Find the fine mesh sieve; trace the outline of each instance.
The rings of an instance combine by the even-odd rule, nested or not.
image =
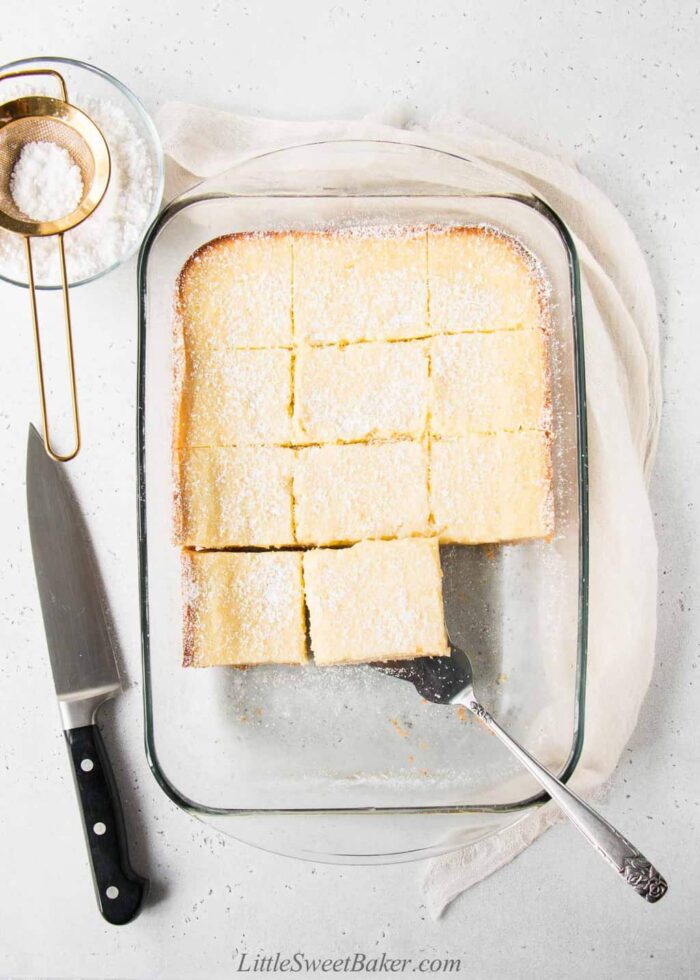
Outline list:
[[[35,344],[45,450],[54,459],[62,462],[73,458],[80,449],[80,428],[76,389],[71,322],[63,234],[86,219],[102,200],[110,179],[110,159],[107,145],[100,130],[86,114],[69,103],[65,83],[61,75],[52,69],[35,69],[0,75],[0,80],[31,75],[52,75],[59,81],[62,98],[57,99],[42,95],[22,96],[0,106],[0,227],[24,237]],[[75,441],[72,451],[63,455],[56,453],[52,446],[49,427],[39,326],[30,241],[32,237],[55,236],[58,240]],[[32,142],[49,142],[65,149],[80,170],[83,188],[81,200],[72,212],[49,221],[33,220],[22,212],[13,199],[10,186],[13,169],[24,146]]]

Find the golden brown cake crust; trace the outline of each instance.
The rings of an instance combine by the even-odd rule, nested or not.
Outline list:
[[[535,299],[537,311],[531,319],[530,327],[538,326],[548,333],[551,323],[550,284],[540,261],[523,242],[493,226],[485,224],[466,226],[428,226],[428,273],[430,277],[432,264],[430,244],[453,241],[457,243],[464,242],[468,244],[470,239],[483,242],[487,247],[491,245],[503,250],[503,255],[515,260],[514,265],[523,273],[522,282],[529,280],[535,291]],[[433,330],[433,334],[460,332],[466,331],[465,326],[453,331],[443,325],[443,329]],[[433,316],[435,313],[435,295],[431,299]],[[485,328],[476,326],[477,330]]]
[[[272,230],[257,232],[239,232],[222,235],[208,241],[197,248],[187,259],[178,275],[176,282],[176,294],[178,303],[181,303],[183,286],[191,272],[194,265],[202,258],[211,252],[216,252],[228,247],[232,243],[240,241],[262,240],[266,239],[277,240],[296,236],[296,232],[280,230]]]
[[[182,550],[180,555],[181,581],[183,585],[183,634],[182,667],[189,667],[193,665],[194,659],[196,626],[193,606],[185,594],[185,583],[192,580],[194,573],[193,557],[191,552],[187,550]]]

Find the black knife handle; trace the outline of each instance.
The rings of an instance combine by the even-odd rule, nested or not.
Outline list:
[[[64,731],[71,758],[99,908],[104,918],[113,925],[125,924],[136,918],[148,889],[148,880],[137,875],[131,867],[128,851],[125,826],[117,788],[106,751],[97,726],[89,725]]]

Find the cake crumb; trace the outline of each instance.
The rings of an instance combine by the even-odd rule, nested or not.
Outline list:
[[[389,719],[395,731],[401,738],[408,738],[410,733],[408,729],[402,726],[401,722],[396,718]]]

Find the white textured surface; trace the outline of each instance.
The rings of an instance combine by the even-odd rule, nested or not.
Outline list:
[[[104,716],[134,837],[134,862],[154,879],[154,899],[136,924],[111,930],[96,916],[73,793],[55,709],[28,547],[23,495],[25,423],[37,414],[26,294],[4,287],[0,291],[5,354],[0,361],[0,448],[3,454],[0,493],[5,562],[0,588],[0,868],[0,974],[102,977],[224,977],[233,974],[236,950],[346,955],[357,949],[400,956],[462,956],[462,975],[489,978],[525,977],[535,970],[545,977],[693,976],[700,946],[693,910],[700,899],[697,851],[699,732],[693,681],[697,667],[700,621],[695,610],[698,575],[698,343],[698,79],[696,63],[700,19],[691,3],[629,5],[507,2],[360,5],[310,3],[240,6],[191,3],[173,14],[155,0],[109,6],[74,2],[55,7],[41,0],[28,23],[15,16],[4,25],[0,61],[47,51],[84,58],[112,71],[141,94],[151,110],[171,96],[259,114],[306,117],[358,115],[392,103],[423,119],[442,107],[458,109],[534,145],[572,157],[625,212],[650,261],[663,321],[666,407],[653,491],[660,543],[660,622],[657,672],[640,724],[603,809],[659,866],[670,880],[670,893],[659,906],[647,907],[625,890],[569,827],[557,827],[506,869],[460,898],[441,923],[429,922],[419,896],[419,864],[380,869],[343,869],[306,865],[262,854],[218,837],[173,808],[151,779],[142,750],[136,575],[134,481],[135,265],[73,294],[86,446],[71,470],[93,532],[118,629],[129,690]]]

